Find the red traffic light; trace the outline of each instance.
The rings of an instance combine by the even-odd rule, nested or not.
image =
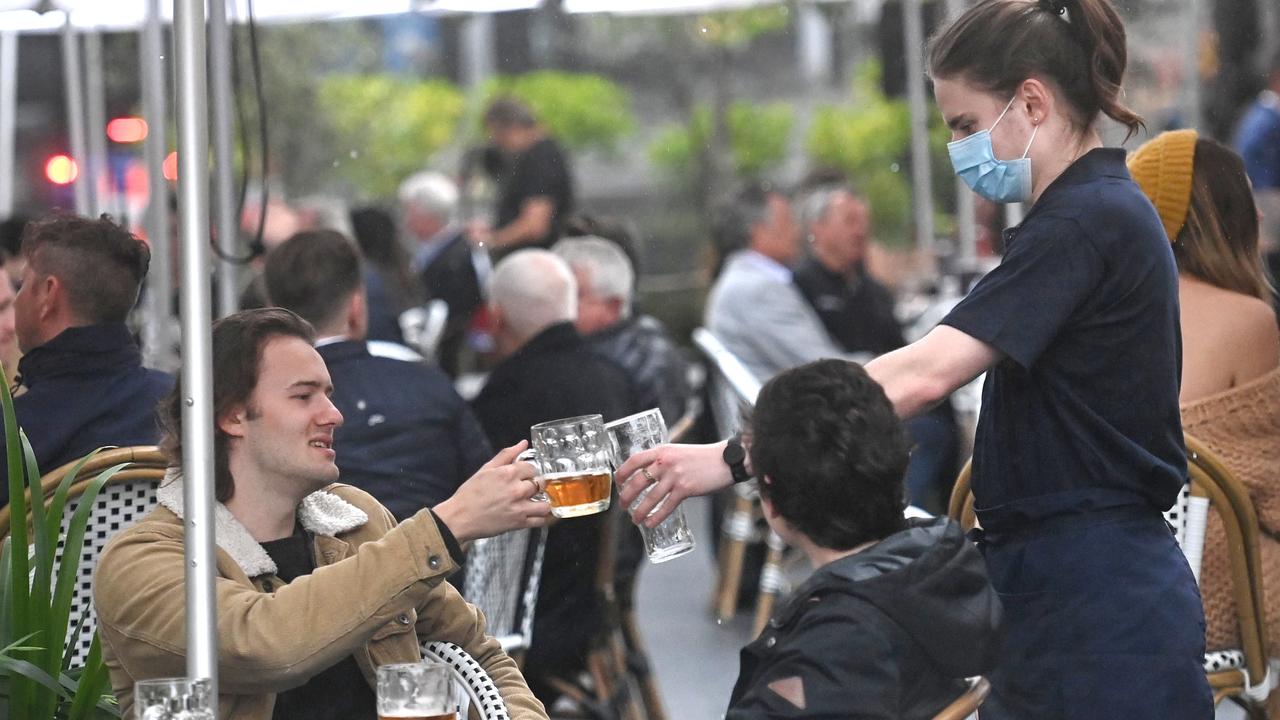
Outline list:
[[[148,133],[148,127],[145,121],[136,117],[119,117],[108,122],[106,130],[108,138],[114,142],[124,144],[140,142],[146,138]]]
[[[67,185],[75,181],[78,175],[78,165],[70,156],[63,154],[51,156],[44,166],[47,179],[56,185]]]

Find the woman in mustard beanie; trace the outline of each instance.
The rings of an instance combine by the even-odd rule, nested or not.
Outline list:
[[[1241,157],[1225,146],[1187,130],[1161,134],[1135,151],[1127,161],[1132,175],[1157,208],[1171,240],[1178,269],[1183,361],[1180,400],[1184,429],[1214,451],[1249,489],[1262,527],[1261,552],[1268,634],[1273,642],[1280,641],[1280,445],[1280,332],[1271,302],[1273,296],[1259,250],[1259,217]],[[1224,530],[1217,516],[1211,516],[1205,543],[1201,581],[1207,624],[1207,645],[1210,650],[1240,647]]]

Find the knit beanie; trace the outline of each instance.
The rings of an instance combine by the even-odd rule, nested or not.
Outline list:
[[[1170,241],[1175,241],[1186,220],[1191,200],[1194,155],[1198,136],[1195,130],[1188,129],[1164,132],[1141,146],[1129,155],[1127,163],[1131,175],[1156,208]]]

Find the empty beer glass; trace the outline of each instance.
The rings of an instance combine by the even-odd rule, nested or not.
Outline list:
[[[135,717],[139,720],[215,720],[211,708],[211,681],[207,679],[162,678],[137,681],[134,687]]]
[[[659,409],[655,408],[609,423],[605,426],[610,438],[614,455],[615,466],[619,466],[634,454],[668,442],[666,425]],[[656,564],[690,553],[694,547],[694,541],[681,507],[677,507],[664,521],[652,528],[639,525],[649,559]],[[646,488],[632,504],[632,509],[642,501],[651,488]],[[654,510],[662,506],[661,502]]]
[[[401,719],[424,720],[458,720],[457,687],[449,666],[441,663],[421,662],[383,665],[377,668],[377,707],[379,720]]]

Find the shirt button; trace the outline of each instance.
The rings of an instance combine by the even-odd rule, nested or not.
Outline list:
[[[776,644],[776,637],[772,636],[767,639],[765,644],[766,648],[773,648]]]
[[[441,561],[438,555],[431,555],[428,560],[428,565],[430,569],[435,570],[439,569],[441,565]]]
[[[397,622],[402,625],[406,625],[410,624],[410,618],[405,614],[401,614],[397,616],[396,621]]]

